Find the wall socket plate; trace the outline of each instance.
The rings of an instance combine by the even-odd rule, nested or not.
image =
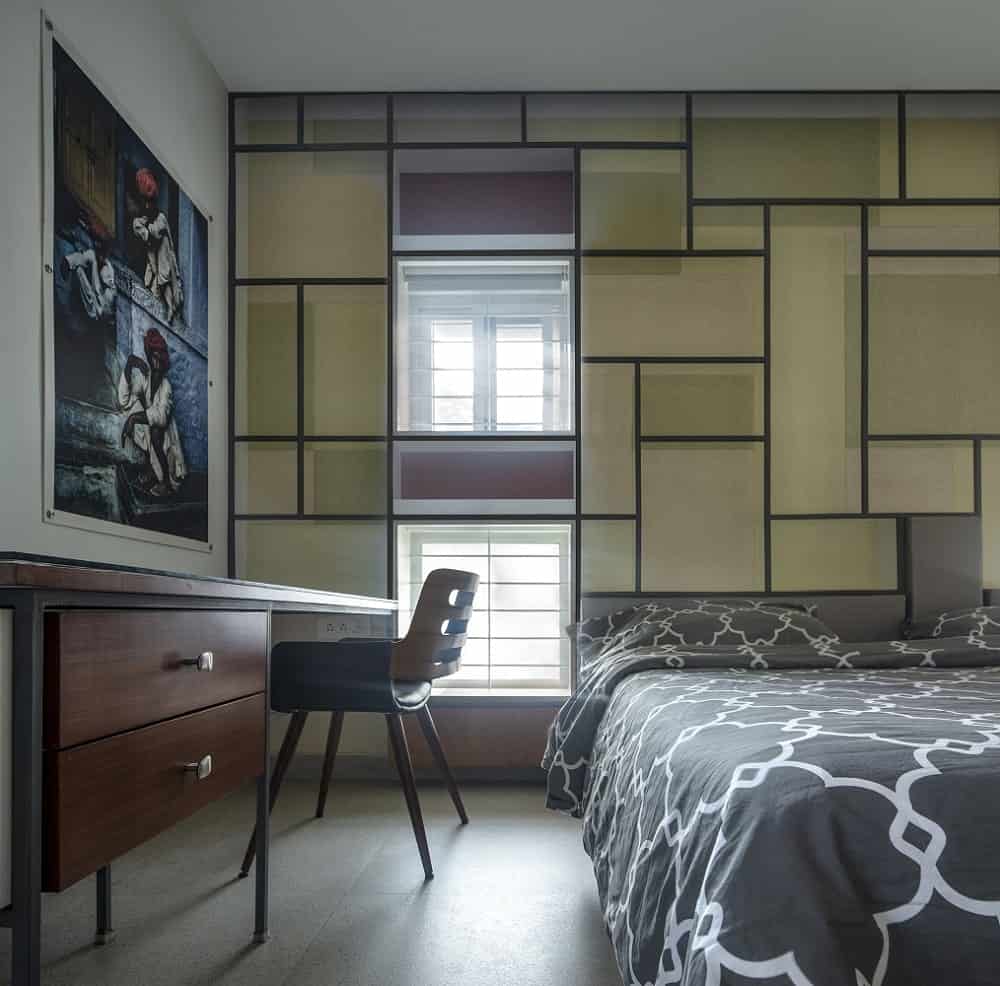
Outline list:
[[[326,614],[317,618],[317,640],[336,640],[348,637],[371,637],[371,622],[369,616],[361,614]]]

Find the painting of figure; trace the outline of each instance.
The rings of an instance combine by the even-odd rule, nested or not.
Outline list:
[[[49,520],[86,526],[116,525],[117,532],[155,540],[182,539],[204,543],[208,538],[208,220],[160,160],[58,41],[53,40],[51,68],[52,296],[50,382],[47,413],[50,417]]]

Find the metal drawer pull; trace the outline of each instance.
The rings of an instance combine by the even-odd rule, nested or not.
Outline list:
[[[200,671],[212,671],[214,666],[214,655],[212,651],[204,651],[196,658],[184,659],[180,661],[180,665],[193,667]]]
[[[202,780],[208,778],[212,772],[213,766],[212,755],[207,755],[197,761],[183,764],[183,771],[196,774],[196,780]]]

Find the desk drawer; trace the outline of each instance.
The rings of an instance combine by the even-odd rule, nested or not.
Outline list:
[[[60,891],[263,771],[265,739],[265,696],[261,694],[67,750],[45,752],[45,850],[43,890]],[[201,761],[211,755],[211,772],[202,779],[182,766]]]
[[[265,690],[267,639],[267,616],[266,612],[191,610],[73,610],[47,614],[45,629],[45,747],[64,748]],[[194,660],[207,651],[212,653],[213,670],[200,670],[181,661]]]

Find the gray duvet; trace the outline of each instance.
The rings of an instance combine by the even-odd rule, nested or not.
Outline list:
[[[660,644],[608,650],[590,664],[579,688],[552,725],[546,757],[549,806],[584,818],[584,845],[593,859],[601,905],[623,979],[628,984],[800,984],[804,986],[998,986],[1000,982],[1000,636],[856,645],[820,640],[816,644],[688,647]]]

